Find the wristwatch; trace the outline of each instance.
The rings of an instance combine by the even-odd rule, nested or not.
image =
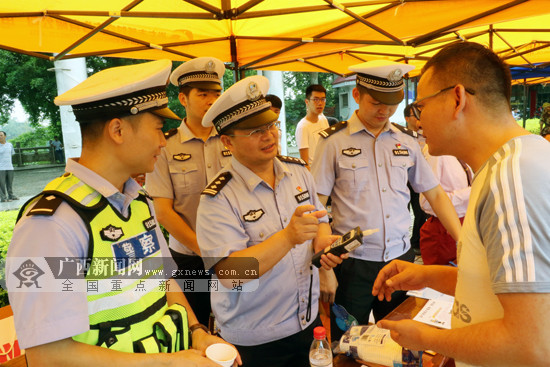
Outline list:
[[[202,324],[198,323],[197,323],[195,324],[194,324],[189,327],[189,331],[191,335],[192,335],[194,331],[198,329],[202,329],[208,334],[210,334],[210,332],[206,326]]]

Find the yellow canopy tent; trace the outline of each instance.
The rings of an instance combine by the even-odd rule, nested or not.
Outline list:
[[[342,75],[348,74],[348,65],[376,58],[385,58],[412,63],[419,67],[444,44],[464,39],[490,44],[513,64],[529,64],[541,59],[548,60],[550,9],[546,0],[464,0],[460,1],[408,0],[351,0],[341,3],[329,0],[68,0],[27,0],[0,3],[0,48],[54,60],[93,55],[147,59],[168,58],[174,60],[186,60],[199,56],[215,56],[239,70],[254,69],[331,72]]]

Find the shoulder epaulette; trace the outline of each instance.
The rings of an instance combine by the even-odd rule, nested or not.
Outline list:
[[[173,128],[164,133],[165,139],[167,139],[177,134],[177,128]]]
[[[288,163],[300,164],[305,166],[307,163],[302,159],[289,156],[277,155],[279,156],[277,156],[280,161]]]
[[[415,131],[409,129],[405,126],[392,122],[391,124],[400,131],[414,138],[418,138],[418,133]]]
[[[319,133],[320,136],[326,139],[327,138],[336,132],[342,129],[347,126],[347,121],[341,121],[320,132]]]
[[[30,210],[28,211],[27,216],[36,215],[45,215],[50,216],[54,214],[57,209],[64,200],[64,199],[58,196],[50,194],[44,194]]]
[[[232,176],[231,172],[225,171],[227,172],[223,172],[217,177],[203,190],[201,194],[203,194],[215,197],[227,183],[231,180]]]

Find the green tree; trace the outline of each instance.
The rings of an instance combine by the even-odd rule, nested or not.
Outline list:
[[[8,122],[9,117],[14,105],[14,100],[19,100],[25,110],[29,115],[29,122],[32,127],[37,126],[40,122],[48,120],[55,126],[58,126],[60,132],[60,124],[59,109],[52,102],[57,93],[55,74],[47,70],[53,67],[52,61],[37,58],[21,54],[0,50],[0,123],[4,124]]]
[[[21,148],[28,147],[49,146],[49,141],[53,135],[49,132],[47,127],[38,126],[32,131],[24,133],[15,138],[10,140],[10,141],[15,147],[18,142]]]
[[[11,139],[15,138],[24,133],[32,131],[33,129],[28,123],[24,123],[13,121],[15,120],[10,119],[7,124],[4,125],[0,127],[0,130],[5,131],[7,135],[7,140],[11,142]]]
[[[57,93],[55,74],[49,70],[54,66],[51,61],[6,51],[0,50],[0,124],[6,124],[16,99],[20,101],[24,110],[29,114],[30,126],[37,127],[41,122],[50,121],[48,138],[55,136],[62,136],[59,111],[58,107],[52,103]],[[311,83],[311,73],[297,72],[284,72],[285,93],[284,98],[288,133],[289,137],[294,137],[296,123],[305,115],[305,90]],[[106,68],[145,62],[147,60],[95,57],[87,57],[86,62],[87,71],[89,75]],[[335,75],[326,73],[317,73],[318,80],[327,90],[327,107],[336,106],[337,96],[331,85]],[[169,99],[169,107],[181,117],[185,117],[185,111],[178,99],[178,88],[174,86],[168,86],[167,91]],[[234,82],[234,71],[228,68],[224,76],[224,89],[228,89]],[[165,130],[178,126],[180,121],[167,121]],[[256,75],[256,70],[246,70],[245,76]],[[182,62],[173,62],[173,69],[177,68]]]

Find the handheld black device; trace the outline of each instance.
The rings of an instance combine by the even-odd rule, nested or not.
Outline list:
[[[342,254],[347,253],[353,250],[362,244],[362,240],[364,235],[369,235],[373,233],[378,232],[378,229],[374,229],[363,231],[361,231],[360,227],[356,227],[350,231],[339,238],[329,246],[323,250],[316,253],[312,258],[312,262],[317,268],[321,267],[320,259],[323,254],[331,253],[339,257]]]

